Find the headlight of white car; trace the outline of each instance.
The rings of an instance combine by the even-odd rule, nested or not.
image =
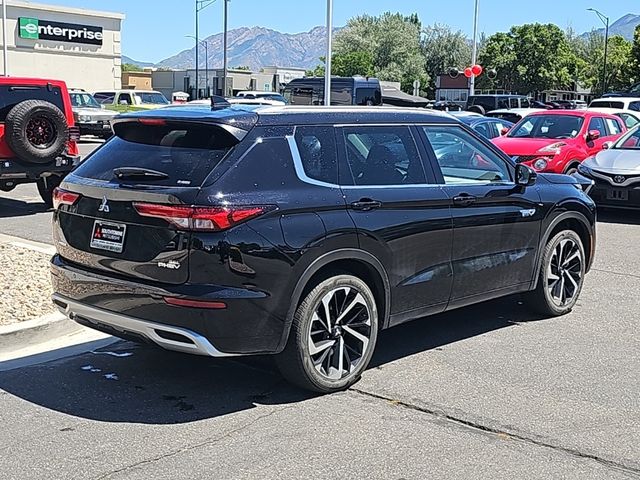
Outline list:
[[[78,117],[78,121],[81,122],[91,122],[92,120],[91,116],[85,115],[79,115]]]

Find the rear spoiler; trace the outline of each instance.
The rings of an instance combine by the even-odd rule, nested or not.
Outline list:
[[[239,143],[243,140],[249,131],[225,123],[213,121],[208,119],[199,119],[175,117],[159,117],[143,116],[139,117],[131,116],[120,116],[112,119],[112,127],[116,136],[122,136],[118,133],[126,126],[132,126],[132,124],[136,124],[148,126],[158,126],[186,124],[199,125],[221,129],[231,136]]]

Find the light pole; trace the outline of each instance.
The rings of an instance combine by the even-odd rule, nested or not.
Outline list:
[[[325,65],[325,82],[324,103],[327,107],[331,105],[331,81],[332,59],[332,46],[333,4],[333,0],[327,0],[327,26],[326,24],[327,32],[327,45]]]
[[[205,95],[208,95],[208,85],[209,81],[208,76],[208,45],[206,40],[201,40],[192,35],[185,35],[185,37],[192,38],[196,41],[196,51],[199,45],[204,46],[205,50],[205,70],[206,68],[205,75]]]
[[[199,12],[206,8],[215,2],[217,0],[195,0],[195,36],[196,40],[195,57],[195,86],[196,92],[195,99],[199,99],[199,58],[198,49],[199,29]]]
[[[223,23],[223,28],[224,32],[223,37],[223,96],[227,96],[227,87],[228,65],[227,45],[228,39],[228,4],[230,0],[224,0],[224,4],[223,15],[224,18]]]
[[[478,27],[479,7],[479,0],[475,0],[475,8],[474,19],[473,34],[472,57],[471,65],[474,66],[477,62],[477,31]],[[469,96],[475,95],[475,75],[470,76],[469,89]]]
[[[605,36],[604,55],[603,64],[602,87],[602,94],[605,94],[607,90],[607,59],[608,47],[609,25],[609,18],[597,10],[593,8],[589,8],[588,11],[592,11],[598,16],[605,26]]]

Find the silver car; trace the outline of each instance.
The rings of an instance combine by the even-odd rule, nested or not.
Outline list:
[[[92,135],[106,139],[112,136],[111,121],[117,114],[117,112],[107,110],[95,100],[91,94],[82,90],[70,90],[70,95],[75,124],[80,130],[80,135]]]
[[[589,194],[598,205],[610,207],[640,209],[640,125],[630,130],[615,142],[606,142],[603,146],[603,150],[595,155],[584,160],[578,167],[578,172],[573,175],[585,177],[593,181]]]

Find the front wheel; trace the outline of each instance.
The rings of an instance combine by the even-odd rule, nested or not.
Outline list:
[[[48,209],[53,207],[53,190],[60,185],[63,177],[56,175],[49,175],[51,176],[39,178],[37,182],[37,187],[39,194],[43,201],[47,205]]]
[[[555,235],[547,244],[544,250],[542,264],[540,270],[536,289],[528,294],[527,302],[532,309],[546,316],[559,316],[570,312],[576,303],[582,288],[585,272],[585,256],[583,244],[577,233],[571,230],[564,230]]]
[[[375,300],[370,288],[360,278],[340,273],[321,282],[308,293],[296,310],[287,344],[283,352],[276,357],[276,363],[283,376],[292,383],[305,389],[323,393],[328,393],[346,389],[357,381],[369,363],[376,344],[379,320]]]

